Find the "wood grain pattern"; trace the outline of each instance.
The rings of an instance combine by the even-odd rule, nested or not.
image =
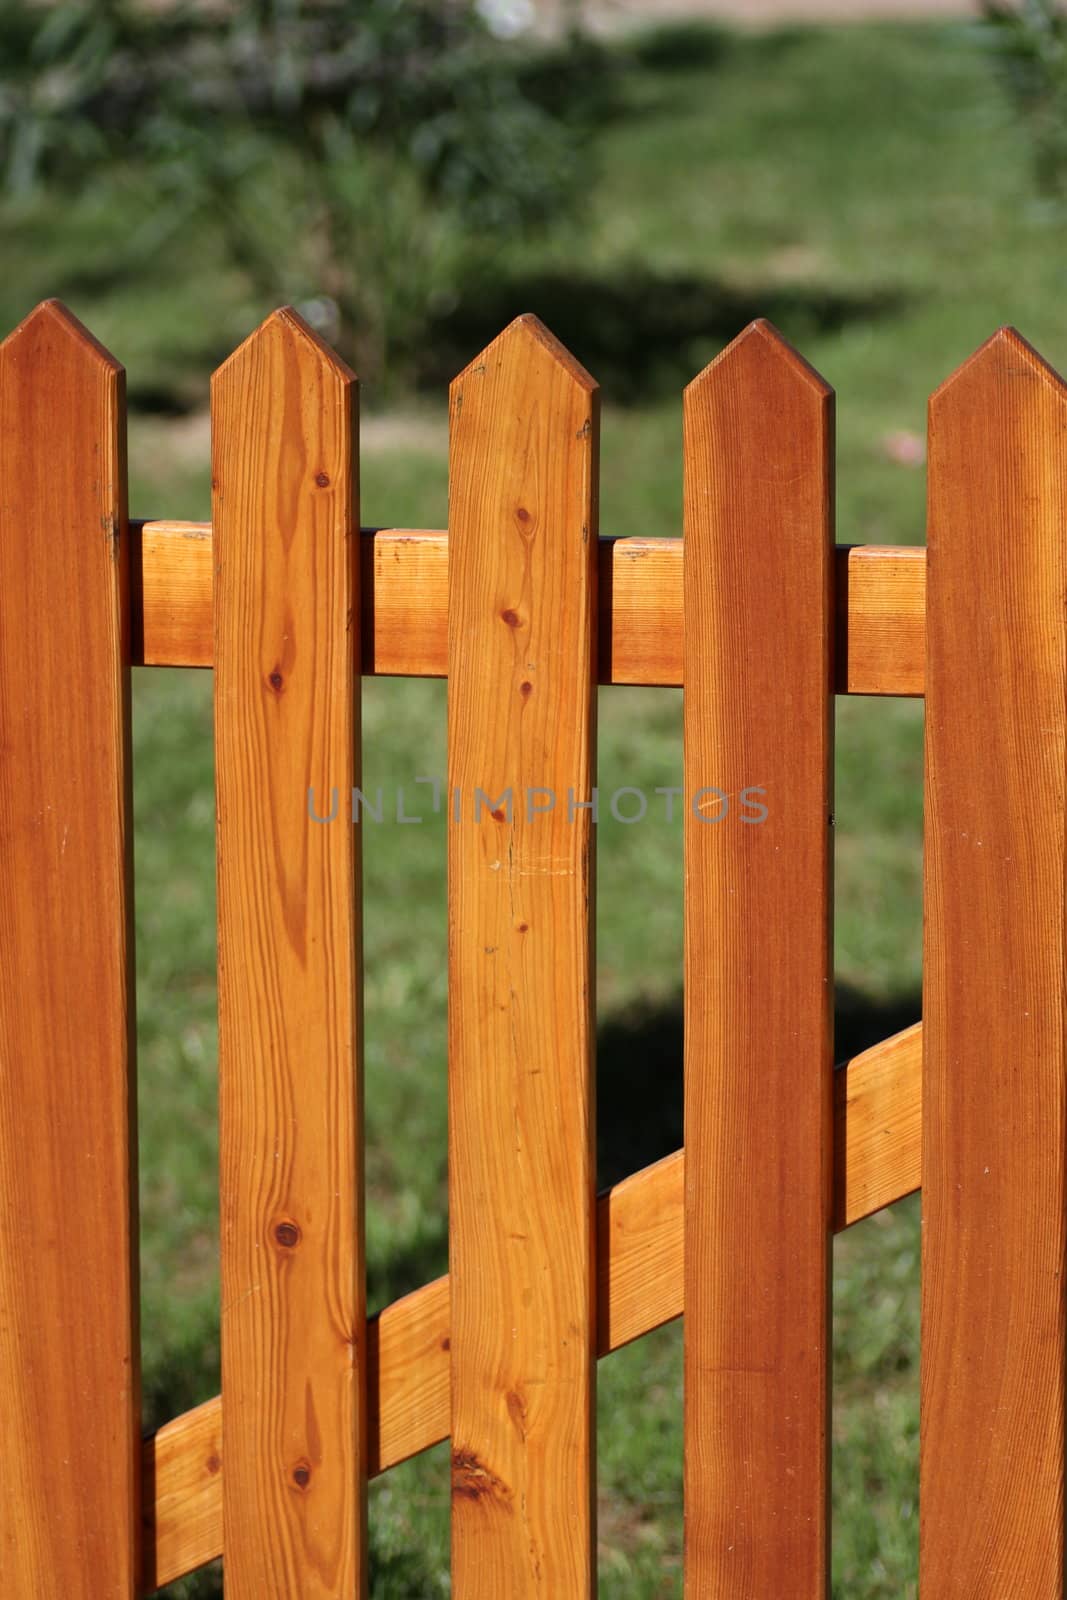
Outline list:
[[[685,396],[685,1122],[686,1158],[685,1305],[685,1574],[688,1593],[738,1600],[809,1600],[829,1593],[829,1323],[833,1068],[831,914],[833,554],[832,497],[833,393],[768,324],[757,321],[690,385]],[[761,786],[765,820],[746,824],[740,800],[747,786]]]
[[[916,1190],[920,1183],[921,1123],[922,1023],[917,1023],[859,1054],[834,1074],[834,1227],[837,1232]]]
[[[213,666],[215,649],[213,601],[214,567],[213,531],[211,522],[158,521],[132,522],[131,529],[132,644],[134,664],[207,668]]]
[[[604,684],[677,685],[681,683],[682,654],[681,623],[681,541],[675,539],[627,538],[600,540],[598,581],[597,656],[598,681]]]
[[[631,1175],[597,1198],[597,1352],[601,1357],[683,1313],[683,1281],[683,1216],[684,1152],[680,1150]],[[648,1322],[650,1312],[656,1320]]]
[[[142,1448],[143,1559],[141,1584],[146,1595],[221,1555],[223,1547],[222,1464],[222,1403],[217,1396],[174,1419],[144,1440]]]
[[[128,572],[124,372],[62,305],[46,301],[0,347],[0,951],[0,1408],[3,1418],[0,1568],[4,1593],[42,1600],[109,1600],[134,1594],[139,1564],[139,1361],[135,1205],[136,1174],[130,838]]]
[[[839,546],[835,553],[837,633],[836,692],[917,697],[923,694],[925,662],[925,551],[919,547]],[[447,534],[437,530],[364,529],[362,539],[362,669],[364,674],[442,677],[447,675]],[[679,686],[682,681],[682,540],[635,537],[599,541],[598,679],[600,683]],[[213,658],[211,523],[137,522],[133,523],[135,663],[210,667]]]
[[[929,593],[927,674],[924,995],[925,1012],[921,1381],[921,1579],[924,1596],[980,1600],[1050,1600],[1064,1595],[1065,1307],[1065,777],[1067,394],[1063,382],[1013,330],[1001,330],[932,396],[929,417]]]
[[[597,1198],[597,1350],[602,1357],[683,1313],[684,1152],[680,1150],[629,1177]],[[835,1073],[835,1171],[846,1175],[836,1186],[833,1224],[836,1232],[918,1189],[920,1174],[921,1100],[921,1025],[915,1025],[855,1057]],[[368,1324],[368,1472],[371,1477],[446,1439],[450,1431],[448,1278],[440,1278],[389,1306]],[[146,1571],[161,1585],[222,1553],[222,1501],[217,1454],[220,1402],[215,1399],[168,1424],[145,1443],[146,1508],[156,1508],[146,1535]]]
[[[873,546],[837,546],[835,554],[835,606],[837,626],[834,671],[836,693],[921,697],[924,691],[926,550],[919,548]]]
[[[449,956],[449,1165],[452,1395],[452,1580],[457,1600],[498,1600],[501,1595],[576,1600],[594,1593],[595,1161],[592,899],[594,837],[589,809],[571,812],[570,799],[588,807],[595,771],[598,390],[592,381],[534,317],[519,318],[453,382],[450,398],[448,793],[461,795],[448,832]],[[555,809],[530,814],[526,791],[535,785],[555,791]]]
[[[359,613],[354,468],[354,377],[291,311],[273,314],[215,375],[212,388],[215,555],[215,711],[218,865],[223,1414],[227,1461],[224,1501],[227,1594],[235,1600],[336,1600],[365,1593],[366,1461],[359,856],[348,802],[358,775],[357,629]],[[339,812],[331,823],[310,820],[309,786],[323,815],[332,789]]]

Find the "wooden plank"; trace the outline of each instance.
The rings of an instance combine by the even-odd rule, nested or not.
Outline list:
[[[684,1153],[679,1150],[600,1195],[597,1210],[597,1349],[601,1357],[683,1313]],[[921,1092],[921,1025],[916,1025],[855,1057],[835,1074],[835,1170],[847,1175],[836,1187],[833,1225],[836,1232],[918,1189],[920,1173]],[[448,1278],[441,1278],[389,1306],[368,1324],[368,1472],[371,1477],[446,1439],[450,1431]],[[145,1443],[146,1507],[155,1506],[154,1522],[146,1535],[146,1570],[158,1585],[172,1580],[222,1553],[222,1502],[217,1446],[221,1409],[217,1398],[167,1425]]]
[[[922,1023],[917,1023],[855,1056],[845,1068],[839,1068],[834,1075],[834,1229],[838,1232],[920,1187],[921,1121]]]
[[[227,1594],[252,1600],[341,1597],[366,1593],[366,1475],[364,1226],[362,1179],[361,982],[359,855],[348,800],[358,777],[357,619],[359,615],[353,376],[290,310],[272,315],[215,375],[212,388],[215,555],[215,715],[218,848],[220,1134],[223,1412],[228,1471],[223,1484]],[[340,813],[328,824],[309,818],[308,788],[322,799],[337,790]]]
[[[365,674],[444,677],[447,642],[447,535],[436,531],[395,529],[364,530],[360,541],[362,670]],[[212,603],[213,566],[211,522],[134,522],[135,659],[145,665],[211,667],[214,654]]]
[[[685,1286],[685,1575],[688,1594],[808,1597],[829,1593],[829,1332],[833,1058],[831,913],[833,554],[832,499],[833,393],[767,323],[755,322],[694,380],[685,395],[685,1115],[686,1163]],[[758,786],[764,819],[746,822],[746,787]]]
[[[447,609],[448,555],[447,536],[434,531],[391,529],[366,532],[362,540],[364,611],[363,620],[364,670],[367,674],[430,677],[445,677],[447,669]]]
[[[925,603],[926,551],[921,548],[866,546],[838,546],[835,553],[836,624],[835,688],[838,693],[921,697],[924,689],[925,657]]]
[[[683,1280],[683,1228],[684,1154],[681,1150],[631,1175],[599,1197],[597,1212],[597,1354],[603,1356],[679,1315],[684,1309]],[[657,1320],[648,1322],[650,1311]]]
[[[447,1438],[450,1430],[450,1292],[448,1276],[442,1276],[384,1309],[368,1324],[369,1474],[374,1477],[427,1447],[421,1440],[437,1443]]]
[[[921,1382],[921,1581],[924,1594],[984,1600],[1064,1596],[1065,1312],[1065,1067],[1064,968],[1065,768],[1067,392],[1062,381],[1013,330],[1004,329],[983,346],[931,399],[929,419],[929,599],[927,661],[924,994],[925,1013]]]
[[[215,648],[213,610],[214,556],[212,524],[201,522],[135,522],[131,523],[134,664],[170,666],[212,667]]]
[[[142,1587],[147,1594],[221,1555],[223,1546],[222,1469],[222,1405],[218,1396],[176,1418],[145,1439],[142,1450],[142,1492],[144,1512]]]
[[[448,782],[459,803],[448,831],[449,937],[449,1178],[452,1396],[452,1589],[460,1600],[589,1597],[595,1590],[595,1158],[591,788],[595,781],[598,392],[594,383],[534,317],[521,317],[453,382],[450,403],[450,496]],[[555,792],[555,809],[531,813],[526,793],[536,785]]]
[[[630,538],[601,541],[598,592],[598,681],[605,684],[680,685],[682,665],[681,609],[682,585],[681,540]]]
[[[838,651],[834,684],[838,693],[922,696],[924,676],[925,550],[911,547],[837,546],[835,558]],[[436,530],[364,529],[362,540],[363,674],[444,677],[447,672],[447,534]],[[680,685],[682,681],[682,540],[637,537],[599,541],[598,681],[603,684]],[[144,522],[133,524],[135,663],[210,667],[213,658],[211,523]]]
[[[0,950],[0,1406],[4,1421],[3,1492],[0,1496],[0,1569],[7,1594],[69,1600],[133,1595],[139,1566],[139,1361],[136,1244],[136,1142],[129,743],[129,643],[124,372],[64,307],[53,301],[42,304],[0,346]]]

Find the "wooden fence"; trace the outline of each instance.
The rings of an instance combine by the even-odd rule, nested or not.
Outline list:
[[[143,1594],[223,1553],[230,1597],[351,1597],[366,1591],[366,1480],[451,1435],[454,1592],[464,1600],[589,1597],[595,1590],[595,1360],[685,1311],[685,1593],[725,1600],[826,1596],[829,1562],[830,1234],[922,1185],[921,1576],[927,1600],[1064,1596],[1065,778],[1067,771],[1067,395],[1057,375],[1010,329],[994,335],[931,400],[928,549],[834,548],[832,392],[766,323],[754,323],[688,387],[684,407],[685,538],[599,539],[597,386],[533,317],[513,322],[452,385],[449,531],[359,530],[355,379],[290,310],[275,313],[213,380],[213,523],[127,521],[123,371],[61,305],[46,302],[0,346],[0,1413],[3,1417],[0,1570],[5,1595],[71,1600]],[[221,1136],[222,1395],[140,1439],[131,937],[129,668],[157,664],[215,667]],[[309,824],[305,795],[359,785],[359,674],[448,675],[450,789],[494,798],[449,826],[449,1274],[367,1319],[364,1290],[359,828]],[[685,685],[685,1149],[595,1196],[593,962],[595,707],[597,683]],[[831,918],[833,694],[926,695],[925,1021],[833,1071]],[[713,790],[764,789],[765,823],[716,826]],[[531,818],[518,798],[532,785],[574,800]]]

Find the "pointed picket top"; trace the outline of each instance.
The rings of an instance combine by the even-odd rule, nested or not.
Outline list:
[[[53,497],[78,488],[67,510],[72,525],[87,534],[104,526],[114,554],[125,549],[126,499],[125,436],[126,432],[125,369],[64,304],[54,298],[41,302],[0,344],[0,400],[15,426],[10,439],[21,438],[19,471],[24,480],[22,494],[32,500],[28,483],[38,483],[35,513],[40,511],[47,481],[62,474],[64,461],[81,464],[69,484],[53,484]],[[0,504],[0,523],[5,523],[5,537],[23,538],[27,530],[6,517],[18,500],[7,494],[7,505]],[[87,477],[81,473],[85,463],[92,467]]]
[[[352,511],[359,471],[355,456],[358,433],[358,379],[352,370],[290,306],[284,306],[271,313],[216,370],[211,378],[213,515],[216,531],[216,555],[223,547],[225,535],[219,513],[220,501],[234,490],[234,473],[243,471],[256,434],[267,430],[278,473],[283,461],[300,463],[298,477],[308,470],[316,492],[329,489],[331,496],[341,494]]]
[[[736,372],[751,373],[763,383],[773,374],[780,374],[780,381],[808,391],[821,403],[832,398],[834,391],[818,372],[767,319],[760,318],[754,320],[689,383],[685,391],[686,405],[698,402],[705,391],[719,383],[729,374],[732,381]]]
[[[358,384],[357,375],[348,365],[320,336],[293,307],[285,305],[270,313],[223,362],[212,375],[212,386],[225,381],[254,358],[258,358],[265,350],[290,348],[294,355],[302,349],[313,352],[323,367],[347,387]]]
[[[1005,380],[1022,379],[1038,379],[1061,397],[1067,396],[1067,385],[1061,376],[1013,326],[1004,325],[986,340],[949,375],[934,391],[930,398],[931,417],[951,392],[954,404],[971,385],[1000,386]]]
[[[537,369],[547,370],[555,365],[578,387],[589,394],[599,391],[599,384],[537,316],[531,313],[523,313],[518,316],[457,375],[449,388],[454,401],[462,392],[462,386],[472,378],[486,375],[504,364],[527,360]]]
[[[24,346],[37,351],[45,349],[55,352],[66,350],[71,361],[82,361],[110,374],[119,374],[125,369],[69,309],[58,299],[50,298],[39,303],[0,344],[0,355],[12,357]]]

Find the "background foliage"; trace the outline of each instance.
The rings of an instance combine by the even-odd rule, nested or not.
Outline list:
[[[1067,11],[1058,0],[985,0],[983,11],[989,28],[989,42],[995,50],[1004,78],[1028,126],[1034,145],[1038,174],[1045,191],[1061,203],[1067,199]]]
[[[9,196],[76,190],[99,175],[130,188],[143,219],[123,243],[134,267],[162,248],[180,249],[183,238],[205,221],[222,231],[224,252],[267,297],[297,299],[369,377],[412,357],[429,313],[446,305],[472,271],[486,272],[495,249],[563,220],[577,197],[576,133],[589,113],[589,96],[573,92],[599,54],[577,31],[535,60],[489,26],[494,12],[464,0],[252,0],[212,7],[187,1],[81,0],[52,6],[7,0],[0,37],[0,166]]]

